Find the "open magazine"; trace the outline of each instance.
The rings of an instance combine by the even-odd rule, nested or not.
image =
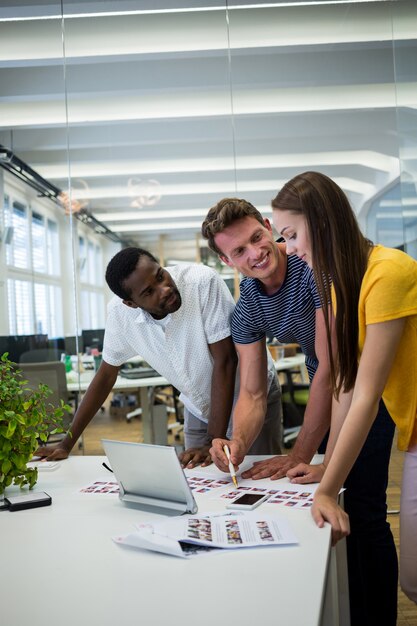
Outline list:
[[[116,543],[143,549],[147,549],[185,558],[212,549],[229,549],[246,548],[258,546],[271,546],[297,544],[297,540],[285,519],[275,515],[262,513],[257,511],[247,512],[228,511],[227,512],[200,514],[170,518],[156,524],[146,524],[138,526],[136,531],[122,537],[113,537]]]

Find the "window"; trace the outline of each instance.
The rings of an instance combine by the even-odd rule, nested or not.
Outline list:
[[[89,241],[88,246],[87,264],[88,270],[88,282],[91,284],[95,284],[96,280],[96,273],[95,252],[95,248],[93,243]]]
[[[28,334],[46,334],[52,337],[63,336],[62,292],[60,287],[48,284],[16,279],[8,279],[7,283],[8,289],[9,323],[9,334],[15,335]]]
[[[32,281],[8,279],[7,283],[8,291],[9,325],[9,334],[14,335],[33,334],[34,330],[32,311],[33,310],[32,297]]]
[[[60,274],[58,229],[56,222],[46,218],[35,210],[30,214],[28,207],[18,201],[14,201],[10,212],[9,197],[5,195],[5,226],[13,226],[13,239],[6,247],[6,259],[9,266],[21,269],[32,269],[37,272],[56,276]]]
[[[49,219],[47,221],[46,243],[47,255],[47,262],[48,272],[52,275],[59,276],[61,271],[60,267],[59,240],[58,227],[56,222]]]
[[[5,194],[4,197],[4,205],[3,203],[4,211],[4,218],[3,227],[10,226],[11,226],[10,219],[10,199],[9,195]]]
[[[83,329],[103,328],[105,324],[105,309],[104,296],[102,293],[94,292],[91,290],[83,289],[81,292],[81,324]]]
[[[56,222],[45,218],[41,215],[32,211],[32,264],[34,271],[41,273],[45,273],[56,276],[60,274],[58,230]]]
[[[45,232],[44,217],[34,212],[32,214],[32,255],[33,269],[39,272],[46,272],[46,263]]]
[[[78,239],[79,245],[79,258],[80,276],[80,280],[82,283],[87,282],[88,274],[87,254],[86,241],[84,237],[80,236]]]
[[[25,269],[29,269],[29,233],[28,210],[26,206],[20,202],[14,201],[10,211],[10,206],[5,206],[5,212],[6,226],[13,226],[13,239],[6,247],[6,261],[8,265],[18,268]]]
[[[13,227],[13,238],[6,246],[7,282],[7,301],[9,321],[9,334],[17,335],[39,333],[54,337],[63,335],[63,323],[60,252],[57,222],[48,216],[48,210],[41,207],[33,209],[22,201],[13,198],[12,194],[4,196],[5,227]]]
[[[96,245],[95,262],[96,266],[95,270],[96,276],[96,284],[103,287],[104,279],[103,256],[103,253],[101,247]]]
[[[35,283],[34,287],[35,299],[35,332],[38,334],[47,334],[51,337],[56,337],[64,335],[62,324],[63,315],[62,314],[62,293],[61,288],[57,286],[39,283]]]
[[[61,255],[67,251],[66,245],[61,251],[59,231],[59,218],[55,218],[55,208],[44,200],[26,193],[12,184],[7,184],[4,199],[4,207],[2,228],[13,228],[13,237],[4,242],[6,297],[2,314],[5,321],[4,334],[16,335],[29,334],[46,334],[51,338],[65,336],[64,319],[64,305],[67,295],[62,282],[66,276],[66,268]],[[80,302],[81,328],[103,328],[105,323],[105,307],[103,257],[103,251],[96,235],[88,233],[78,236],[79,256]]]
[[[101,247],[90,240],[88,240],[83,236],[79,236],[80,275],[81,285],[81,325],[83,329],[100,328],[104,327],[105,317],[105,307],[104,296],[102,288],[103,282],[103,255]]]

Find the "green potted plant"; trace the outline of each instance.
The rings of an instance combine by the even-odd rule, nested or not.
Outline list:
[[[36,483],[38,475],[37,468],[33,467],[28,468],[27,463],[32,457],[40,442],[46,442],[50,435],[64,431],[63,426],[63,415],[71,408],[62,401],[60,407],[53,407],[47,400],[52,391],[47,385],[40,384],[37,390],[30,389],[19,368],[8,359],[8,353],[4,353],[0,360],[0,503],[4,496],[5,488],[13,483],[21,487],[28,486],[30,490]]]

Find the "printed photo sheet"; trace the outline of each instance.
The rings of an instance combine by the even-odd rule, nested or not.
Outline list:
[[[233,485],[231,477],[226,475],[220,479],[218,476],[210,476],[206,473],[202,472],[199,473],[194,471],[192,472],[186,470],[185,473],[189,484],[192,491],[196,491],[198,493],[206,493]],[[115,481],[110,481],[105,478],[99,478],[97,479],[79,489],[79,493],[94,494],[114,494],[118,495],[119,491],[118,483]]]
[[[231,477],[227,475],[220,477],[214,473],[204,472],[199,472],[195,470],[184,470],[191,490],[197,494],[211,495],[213,499],[232,502],[245,492],[264,494],[269,496],[264,504],[279,505],[295,508],[308,509],[312,506],[314,492],[318,484],[304,485],[293,485],[286,478],[276,482],[266,479],[257,481],[240,479],[238,488],[234,487]],[[119,489],[117,481],[107,480],[103,477],[98,479],[79,489],[79,493],[92,494],[119,495]]]
[[[158,524],[138,526],[136,531],[126,536],[113,537],[116,543],[144,549],[152,550],[185,558],[200,553],[200,548],[207,550],[207,548],[227,549],[246,548],[258,546],[271,546],[297,544],[297,540],[286,520],[277,516],[254,511],[250,512],[231,512],[199,514],[172,518]]]
[[[243,485],[243,481],[238,487],[221,494],[219,498],[232,502],[244,493],[256,493],[270,496],[263,504],[281,505],[294,508],[311,508],[313,501],[313,494],[318,485],[293,485],[290,483],[286,484],[279,488],[273,488],[254,486],[252,480],[250,486]]]
[[[314,493],[317,488],[317,484],[300,485],[291,483],[286,478],[276,481],[272,481],[269,479],[258,480],[242,479],[238,477],[239,486],[235,489],[231,477],[226,474],[220,478],[219,475],[213,472],[199,472],[195,470],[185,470],[186,478],[193,492],[200,494],[208,494],[212,492],[213,499],[220,499],[232,502],[244,492],[257,493],[261,493],[269,496],[264,504],[280,505],[295,508],[307,509],[311,507]]]
[[[119,493],[119,487],[117,481],[109,481],[105,479],[99,479],[86,485],[79,489],[79,493],[90,494],[95,494],[118,495]]]
[[[206,493],[233,485],[232,479],[229,475],[225,474],[221,478],[217,475],[213,475],[208,472],[199,472],[195,470],[189,470],[185,469],[184,472],[191,490],[197,493]]]

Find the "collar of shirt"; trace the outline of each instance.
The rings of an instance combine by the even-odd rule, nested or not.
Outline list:
[[[136,308],[138,309],[134,309],[135,313],[134,318],[135,316],[135,323],[140,324],[149,323],[153,323],[159,326],[165,327],[170,321],[172,317],[172,314],[169,314],[163,319],[167,321],[161,324],[162,320],[155,320],[150,313],[140,308]]]

